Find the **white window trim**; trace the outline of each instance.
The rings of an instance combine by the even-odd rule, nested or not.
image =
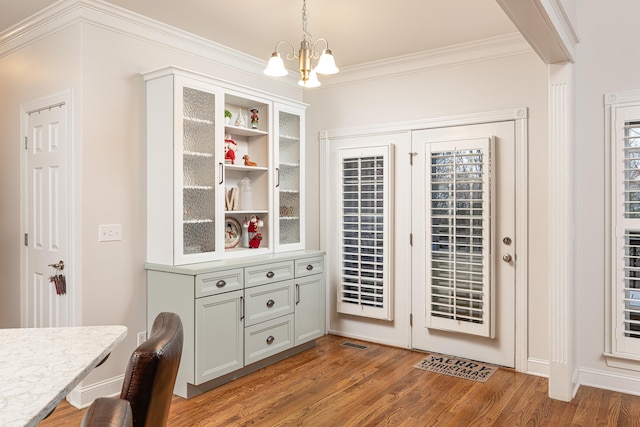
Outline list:
[[[618,139],[616,119],[626,109],[633,107],[640,108],[640,90],[623,92],[607,93],[604,98],[605,108],[605,139],[606,145],[609,149],[605,151],[605,201],[607,208],[605,212],[605,223],[609,225],[606,230],[606,241],[610,243],[605,247],[605,268],[606,274],[610,279],[610,291],[605,293],[605,315],[606,329],[609,333],[605,343],[605,359],[608,366],[630,370],[640,371],[640,339],[638,343],[638,349],[630,349],[617,345],[617,340],[621,337],[617,331],[618,327],[624,320],[624,314],[619,311],[618,297],[620,290],[618,277],[619,271],[617,257],[619,250],[620,240],[617,235],[616,228],[624,226],[624,220],[618,223],[617,194],[618,182],[617,178],[619,171],[617,164]]]

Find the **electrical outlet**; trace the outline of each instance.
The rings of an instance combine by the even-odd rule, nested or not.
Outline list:
[[[99,226],[99,242],[116,241],[122,241],[122,224],[104,224]]]
[[[146,342],[146,331],[142,331],[137,333],[137,344],[138,346],[142,344],[145,340]]]

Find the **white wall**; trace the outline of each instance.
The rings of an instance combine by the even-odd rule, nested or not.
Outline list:
[[[604,105],[604,94],[608,92],[634,90],[640,90],[640,79],[638,75],[640,64],[635,27],[636,17],[640,15],[640,3],[635,0],[617,0],[606,2],[580,2],[578,6],[578,30],[581,39],[578,48],[578,59],[576,68],[577,116],[576,155],[576,201],[576,279],[578,343],[577,355],[581,382],[602,387],[619,389],[624,385],[626,391],[640,394],[640,373],[607,367],[604,360],[605,341],[610,333],[605,327],[605,295],[610,292],[610,280],[605,271],[605,248],[609,243],[605,238],[605,152],[610,148],[605,146]]]
[[[146,245],[146,143],[145,88],[141,73],[170,65],[184,68],[297,100],[303,97],[300,90],[254,73],[240,71],[225,65],[204,47],[195,53],[192,45],[180,50],[145,37],[144,31],[134,28],[135,36],[128,32],[126,23],[117,31],[81,21],[0,57],[0,201],[0,267],[5,273],[0,284],[0,327],[20,327],[19,272],[21,244],[19,170],[20,148],[19,103],[67,89],[73,89],[79,138],[82,190],[77,196],[82,219],[78,247],[82,260],[82,280],[69,284],[82,293],[80,320],[83,325],[122,324],[128,327],[128,335],[104,365],[92,371],[82,385],[89,393],[103,381],[122,375],[129,356],[135,347],[137,332],[146,330],[146,277],[144,268]],[[98,243],[98,225],[111,223],[122,224],[123,236],[120,242]]]
[[[310,104],[307,117],[307,182],[312,183],[317,175],[312,160],[319,158],[318,131],[365,126],[522,107],[529,107],[529,180],[530,184],[529,241],[529,357],[546,360],[548,356],[547,285],[547,238],[546,234],[547,188],[547,68],[533,52],[454,66],[431,69],[413,73],[306,91],[303,99]],[[362,318],[340,316],[335,313],[335,307],[330,308],[332,328],[352,336],[373,336],[386,334],[386,328]],[[319,212],[317,188],[308,185],[307,211],[310,216],[307,224],[312,228],[320,219],[313,216]],[[319,241],[317,229],[307,228],[308,242],[313,246]],[[406,296],[398,295],[398,304],[406,304],[408,300]],[[396,312],[408,312],[408,307],[396,307]]]
[[[71,88],[78,97],[81,87],[80,28],[76,26],[67,28],[36,44],[32,44],[8,56],[0,56],[0,244],[0,269],[4,278],[0,281],[0,328],[20,327],[20,252],[22,248],[22,237],[24,230],[20,230],[20,154],[23,146],[20,142],[20,104],[47,95]]]

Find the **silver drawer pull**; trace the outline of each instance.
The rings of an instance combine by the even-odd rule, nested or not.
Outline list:
[[[267,301],[266,306],[269,308],[273,307],[275,303],[274,300],[271,299]]]
[[[270,279],[274,277],[275,275],[275,273],[271,271],[269,271],[266,275],[266,277]]]
[[[221,288],[225,286],[226,286],[226,281],[224,280],[220,280],[216,283],[216,287]]]
[[[306,266],[306,270],[309,271],[313,270],[314,266],[313,268],[313,265],[310,264]]]
[[[275,338],[273,336],[269,336],[266,340],[266,342],[269,346],[270,345],[274,342]]]

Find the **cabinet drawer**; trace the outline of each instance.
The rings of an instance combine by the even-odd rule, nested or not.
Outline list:
[[[285,261],[268,264],[258,265],[245,268],[245,287],[261,285],[294,278],[294,266],[293,261]]]
[[[320,257],[315,257],[299,259],[295,260],[295,277],[302,277],[316,274],[320,274],[324,272],[324,256],[318,256]]]
[[[245,325],[248,326],[252,325],[281,316],[292,313],[294,309],[294,284],[293,280],[279,282],[245,289]]]
[[[293,347],[294,338],[293,331],[293,314],[289,314],[275,319],[251,326],[245,329],[245,366]]]
[[[242,268],[239,269],[227,270],[216,272],[197,275],[195,281],[196,288],[195,295],[198,298],[230,291],[240,290],[243,288],[244,278],[244,272]]]

